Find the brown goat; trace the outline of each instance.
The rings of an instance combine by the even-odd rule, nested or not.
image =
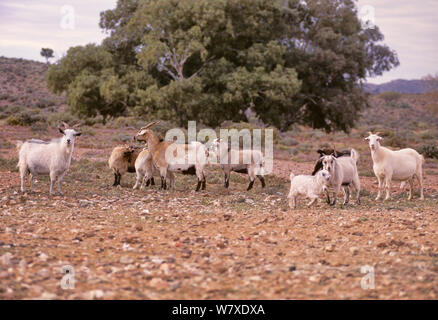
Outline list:
[[[108,161],[109,167],[113,170],[114,174],[114,181],[113,186],[120,185],[121,176],[127,172],[134,173],[135,171],[135,160],[142,150],[140,147],[130,146],[118,146],[114,148]]]

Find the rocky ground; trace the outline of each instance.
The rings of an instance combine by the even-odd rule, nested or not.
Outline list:
[[[376,180],[372,175],[368,152],[362,141],[349,141],[361,151],[360,165],[363,203],[358,207],[353,200],[349,205],[327,206],[322,200],[312,209],[304,208],[305,200],[300,200],[298,210],[292,211],[287,207],[288,173],[308,173],[312,169],[313,161],[295,162],[286,152],[276,150],[274,172],[267,177],[267,188],[262,190],[258,181],[252,191],[246,193],[247,177],[233,173],[229,191],[223,188],[222,173],[216,168],[209,168],[207,191],[195,193],[195,177],[177,176],[176,192],[161,191],[156,188],[132,191],[134,177],[130,173],[122,178],[122,187],[111,187],[113,177],[106,164],[111,148],[118,143],[111,138],[115,133],[104,128],[95,136],[84,136],[78,140],[73,163],[63,185],[64,196],[50,197],[48,177],[41,177],[36,185],[36,192],[20,194],[14,140],[35,137],[27,128],[2,126],[0,132],[0,298],[7,299],[438,299],[438,169],[435,161],[426,163],[426,200],[407,201],[407,196],[394,184],[392,201],[375,203]],[[65,275],[61,269],[66,266],[73,267],[75,284],[73,289],[63,289],[61,285]],[[364,266],[374,267],[374,289],[362,289]],[[46,137],[56,135],[54,130]]]

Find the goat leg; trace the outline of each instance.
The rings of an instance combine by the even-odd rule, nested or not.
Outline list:
[[[330,195],[329,196],[329,191],[326,187],[324,190],[324,191],[326,195],[326,198],[327,204],[331,204]]]
[[[117,173],[114,173],[114,181],[113,186],[117,186],[117,181],[118,177]]]
[[[248,186],[247,191],[251,190],[253,186],[254,182],[254,180],[251,180]]]
[[[201,184],[202,183],[200,179],[198,177],[198,181],[197,186],[195,191],[198,192],[200,190]]]
[[[262,185],[262,188],[265,188],[266,185],[264,177],[260,175],[258,175],[257,178],[261,181]]]

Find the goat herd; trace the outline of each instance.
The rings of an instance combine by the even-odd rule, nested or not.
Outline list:
[[[250,182],[247,190],[252,189],[256,176],[265,188],[264,171],[264,158],[262,152],[255,150],[243,150],[230,148],[227,142],[221,139],[215,139],[209,148],[199,142],[180,144],[160,140],[150,128],[159,122],[155,121],[141,128],[134,138],[147,143],[147,149],[129,146],[119,146],[114,148],[108,162],[114,173],[114,186],[120,184],[121,176],[126,172],[136,172],[136,180],[134,189],[154,184],[154,177],[161,177],[161,188],[166,190],[168,178],[170,189],[174,189],[175,173],[196,175],[198,180],[196,191],[206,188],[205,166],[212,163],[218,163],[224,172],[224,187],[228,188],[231,171],[248,174]],[[318,151],[320,155],[312,175],[298,175],[290,174],[290,191],[288,196],[290,208],[295,208],[298,195],[303,195],[311,200],[308,206],[312,206],[322,193],[326,194],[328,204],[336,205],[336,197],[342,187],[344,195],[344,204],[349,202],[351,184],[357,193],[357,203],[360,204],[360,183],[357,166],[359,155],[355,149],[338,152],[328,149]],[[21,191],[25,192],[24,182],[26,174],[30,174],[30,187],[33,192],[33,180],[36,175],[50,175],[50,195],[54,194],[53,188],[56,180],[58,184],[58,191],[61,195],[61,182],[70,166],[75,140],[81,133],[63,123],[63,127],[58,128],[63,137],[46,142],[42,140],[32,139],[25,142],[18,141],[19,159],[18,166],[21,179]],[[401,181],[403,186],[408,181],[410,186],[409,199],[412,199],[414,177],[418,180],[420,187],[420,199],[424,200],[422,168],[424,157],[414,150],[409,148],[396,151],[381,146],[382,136],[370,132],[367,138],[371,152],[374,172],[378,180],[378,194],[376,200],[380,199],[383,190],[387,191],[385,200],[390,199],[390,185],[392,180]],[[333,188],[333,201],[330,200],[329,188]],[[187,156],[194,153],[194,157]]]

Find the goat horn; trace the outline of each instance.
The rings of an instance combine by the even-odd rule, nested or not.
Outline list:
[[[159,123],[161,121],[159,120],[157,121],[155,121],[150,123],[144,127],[140,128],[143,129],[147,129]]]
[[[62,122],[62,124],[63,124],[65,129],[68,129],[69,127],[69,126],[66,122]]]
[[[377,134],[379,137],[380,133],[381,132],[376,132],[376,136]]]
[[[81,123],[78,123],[72,126],[73,129],[77,128],[81,126]]]
[[[370,130],[368,133],[369,135],[373,135],[373,134]]]

